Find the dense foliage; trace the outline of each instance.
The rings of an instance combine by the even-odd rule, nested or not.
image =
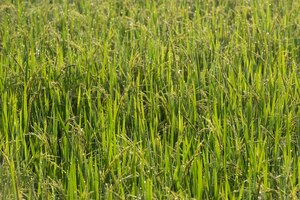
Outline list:
[[[300,199],[300,68],[300,2],[291,0],[71,0],[43,0],[0,0],[0,199],[209,199]]]

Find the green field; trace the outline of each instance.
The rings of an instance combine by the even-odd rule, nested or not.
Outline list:
[[[0,199],[126,199],[295,199],[300,198],[300,1],[286,0],[49,0],[0,0]]]

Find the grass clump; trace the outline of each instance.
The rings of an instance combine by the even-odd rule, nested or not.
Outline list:
[[[299,43],[300,3],[289,0],[217,1],[161,0],[153,1],[123,0],[29,1],[9,1],[1,0],[0,6],[0,198],[13,199],[216,199],[299,199],[300,162],[299,158],[300,140],[300,73],[299,69],[300,55]]]

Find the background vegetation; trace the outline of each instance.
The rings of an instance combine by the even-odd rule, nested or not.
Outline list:
[[[0,199],[210,199],[299,199],[300,161],[299,157],[300,147],[300,2],[291,0],[102,0],[54,0],[44,1],[0,0]]]

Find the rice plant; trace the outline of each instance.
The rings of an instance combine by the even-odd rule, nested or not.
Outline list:
[[[292,0],[196,0],[42,0],[0,0],[0,199],[296,199],[300,199],[300,27],[300,3]]]

